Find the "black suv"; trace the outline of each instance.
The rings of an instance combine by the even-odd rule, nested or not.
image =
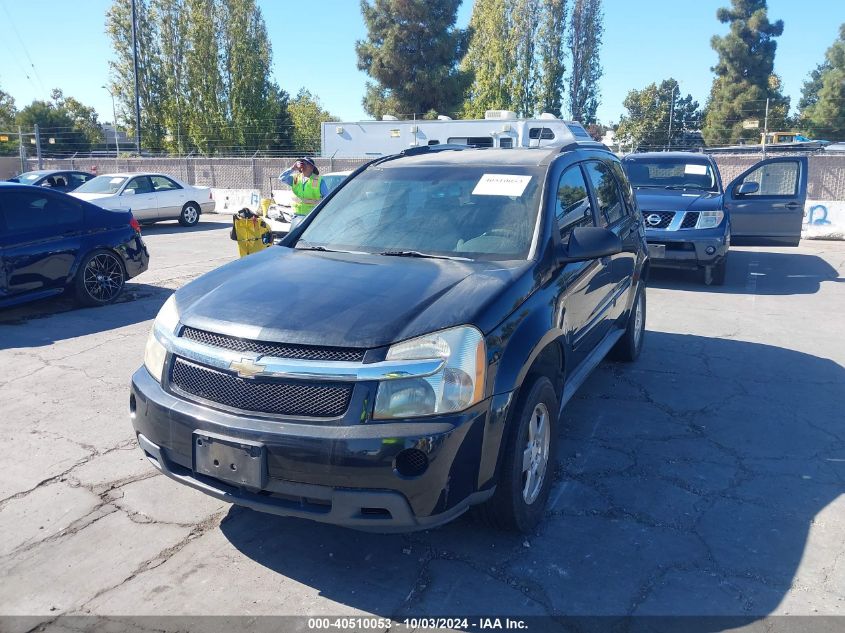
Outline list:
[[[725,282],[729,248],[732,241],[738,244],[758,244],[797,245],[800,239],[807,188],[807,156],[778,157],[753,164],[723,190],[719,169],[711,156],[693,152],[653,152],[627,155],[622,163],[634,188],[645,225],[650,258],[654,266],[699,270],[706,284],[721,285]]]
[[[214,270],[182,288],[163,305],[147,342],[144,365],[132,377],[130,409],[139,444],[153,464],[171,478],[216,497],[262,511],[378,531],[405,531],[431,527],[455,518],[474,504],[497,527],[530,531],[542,517],[552,481],[561,410],[590,372],[610,352],[623,361],[636,359],[643,343],[648,263],[644,232],[632,191],[617,158],[599,144],[573,141],[565,147],[536,149],[450,149],[424,147],[373,161],[353,174],[279,245]]]

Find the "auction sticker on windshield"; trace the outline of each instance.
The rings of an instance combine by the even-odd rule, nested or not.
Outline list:
[[[483,174],[479,181],[472,192],[472,195],[488,195],[518,197],[522,195],[532,177],[528,175],[484,174]]]
[[[685,164],[685,174],[702,175],[707,175],[707,166],[700,164]]]

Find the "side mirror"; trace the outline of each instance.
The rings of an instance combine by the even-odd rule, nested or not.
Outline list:
[[[751,181],[747,182],[744,182],[737,186],[735,190],[735,195],[744,195],[757,193],[759,190],[759,183]]]
[[[578,227],[571,231],[568,245],[561,244],[559,252],[559,261],[564,263],[591,260],[620,253],[622,249],[622,242],[619,236],[606,228],[594,227]]]
[[[136,192],[135,189],[125,189],[121,195],[135,195]]]

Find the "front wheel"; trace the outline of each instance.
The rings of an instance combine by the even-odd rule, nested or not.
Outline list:
[[[87,255],[81,263],[74,280],[75,293],[79,303],[92,306],[105,305],[114,301],[121,293],[125,284],[126,275],[123,265],[119,256],[113,252],[105,250],[97,250]]]
[[[497,488],[492,498],[477,508],[476,513],[480,518],[496,528],[527,533],[531,532],[543,518],[547,501],[552,484],[557,442],[556,431],[558,412],[558,397],[548,377],[541,376],[524,386],[529,390],[519,401],[511,421]]]
[[[646,299],[645,286],[640,284],[631,309],[623,336],[619,340],[612,349],[610,354],[613,359],[625,362],[631,362],[637,359],[640,354],[643,344],[645,328],[646,310]]]
[[[180,225],[187,227],[193,226],[198,223],[201,211],[196,203],[190,202],[183,207],[179,219]]]

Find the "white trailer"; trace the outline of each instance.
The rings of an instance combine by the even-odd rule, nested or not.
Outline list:
[[[381,121],[335,122],[325,122],[321,124],[322,158],[343,158],[374,157],[398,153],[409,148],[429,145],[452,144],[500,148],[533,147],[556,145],[574,140],[593,140],[580,123],[561,120],[547,112],[534,119],[519,119],[515,112],[499,110],[486,111],[484,119],[455,120],[442,116],[435,120],[399,120],[394,117],[385,116]]]

